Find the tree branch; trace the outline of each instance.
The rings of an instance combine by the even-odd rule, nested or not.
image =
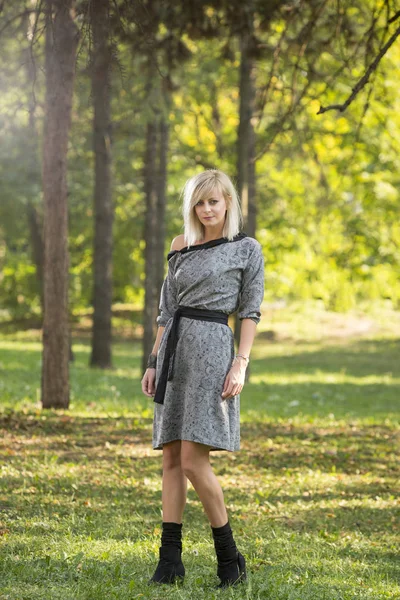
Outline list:
[[[400,10],[396,12],[394,16],[389,19],[388,22],[390,24],[396,21],[400,16]]]
[[[330,110],[338,110],[342,112],[350,105],[357,95],[364,87],[367,83],[371,75],[376,69],[379,63],[388,50],[396,40],[400,33],[400,27],[398,27],[394,33],[383,47],[374,60],[370,65],[362,78],[356,84],[347,100],[342,104],[336,104],[325,107],[321,106],[317,114],[322,114]]]

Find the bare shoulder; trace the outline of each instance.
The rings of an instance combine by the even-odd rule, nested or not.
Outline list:
[[[184,240],[184,234],[180,234],[173,239],[171,245],[171,251],[174,250],[179,250],[186,246],[186,244]]]

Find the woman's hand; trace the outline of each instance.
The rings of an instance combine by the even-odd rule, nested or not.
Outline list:
[[[222,395],[223,400],[228,399],[240,393],[243,388],[245,380],[245,375],[247,363],[245,360],[240,360],[240,362],[236,361],[233,364],[225,379]]]
[[[141,381],[142,389],[143,392],[146,396],[151,397],[155,395],[155,388],[156,368],[147,368]]]

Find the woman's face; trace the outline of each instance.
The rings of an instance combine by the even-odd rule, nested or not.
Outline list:
[[[196,214],[200,222],[206,227],[210,227],[218,229],[224,225],[227,206],[224,196],[221,191],[214,189],[210,196],[199,200],[194,207]]]

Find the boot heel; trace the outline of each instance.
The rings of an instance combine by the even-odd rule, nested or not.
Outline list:
[[[247,580],[246,569],[246,562],[243,556],[238,550],[235,542],[233,536],[229,521],[225,525],[217,528],[211,527],[213,536],[217,559],[218,566],[217,571],[217,575],[220,579],[220,583],[216,588],[223,588]]]
[[[217,589],[225,588],[229,586],[234,586],[247,580],[246,566],[246,562],[244,556],[238,551],[236,560],[235,571],[234,575],[232,566],[226,568],[224,574],[224,569],[220,569],[218,574],[221,580],[220,584],[217,587]]]
[[[180,552],[173,548],[168,547],[164,548],[162,546],[159,550],[160,559],[155,572],[151,579],[149,580],[149,584],[155,583],[158,584],[172,584],[176,581],[183,584],[185,573],[185,569],[180,556]]]
[[[237,582],[239,582],[247,580],[246,563],[246,562],[243,555],[239,552],[238,553],[238,564],[239,576]]]

